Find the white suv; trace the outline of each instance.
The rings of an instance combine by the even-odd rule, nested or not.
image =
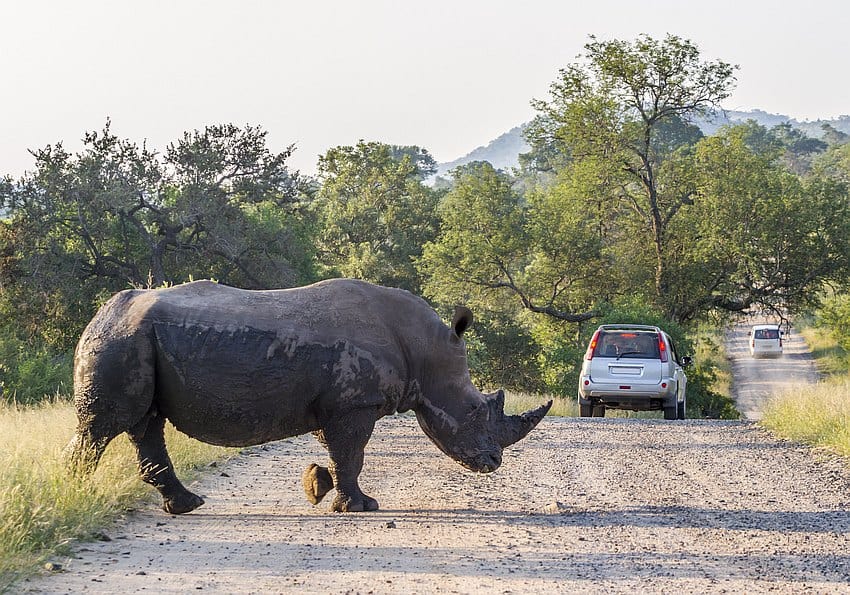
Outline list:
[[[669,335],[656,326],[615,324],[600,326],[595,332],[586,351],[579,380],[578,399],[581,417],[603,417],[607,408],[639,411],[652,410],[663,410],[665,420],[685,419],[687,377],[683,368],[691,363],[691,357],[679,357]]]

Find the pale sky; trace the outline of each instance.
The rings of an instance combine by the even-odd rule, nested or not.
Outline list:
[[[668,32],[694,41],[705,59],[719,59],[738,65],[736,90],[723,106],[735,110],[760,109],[804,120],[850,115],[850,79],[848,75],[850,4],[845,0],[715,0],[698,4],[679,0],[612,1],[500,0],[309,0],[295,1],[251,0],[62,0],[0,0],[0,108],[0,175],[18,175],[35,167],[28,150],[62,141],[67,149],[78,152],[84,132],[102,128],[108,116],[114,133],[160,151],[185,132],[221,123],[262,125],[275,152],[295,143],[290,168],[314,174],[318,156],[334,146],[355,144],[359,139],[425,147],[440,163],[453,160],[533,117],[532,98],[544,98],[559,69],[576,60],[591,33],[601,40],[631,40],[643,32],[661,40]]]

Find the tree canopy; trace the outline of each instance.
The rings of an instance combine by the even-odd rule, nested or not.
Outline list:
[[[474,378],[484,384],[571,394],[588,332],[601,321],[654,322],[684,334],[689,323],[758,307],[786,313],[813,307],[825,285],[846,287],[850,278],[850,144],[846,135],[828,125],[816,140],[785,124],[769,129],[752,122],[728,126],[706,137],[695,124],[715,111],[732,89],[736,67],[719,60],[704,60],[695,44],[671,34],[660,40],[644,35],[630,41],[590,39],[577,61],[560,70],[546,99],[531,101],[538,114],[525,130],[530,147],[517,172],[502,171],[483,161],[458,167],[437,187],[429,185],[437,164],[425,148],[364,141],[332,148],[319,158],[316,178],[306,178],[286,165],[294,148],[272,151],[261,127],[224,124],[187,132],[159,152],[114,135],[109,120],[102,130],[85,134],[83,150],[73,155],[60,142],[33,152],[36,167],[18,180],[0,179],[0,385],[6,391],[49,384],[67,373],[31,373],[51,366],[67,371],[72,345],[98,305],[115,291],[131,287],[154,287],[206,277],[244,288],[288,287],[334,276],[355,277],[424,295],[443,314],[460,302],[474,308],[477,324],[467,335]],[[698,394],[704,372],[698,368],[689,376]]]
[[[297,173],[290,173],[285,163],[292,149],[274,155],[265,145],[265,132],[255,127],[215,126],[183,135],[162,155],[112,134],[109,121],[102,131],[85,134],[83,151],[73,156],[58,143],[35,152],[36,168],[16,184],[7,179],[0,187],[0,204],[8,212],[3,227],[5,259],[0,263],[1,299],[5,299],[8,308],[33,308],[26,317],[38,331],[55,337],[56,343],[69,344],[91,312],[100,294],[130,287],[157,286],[203,276],[251,288],[291,286],[313,278],[313,255],[308,239],[309,223],[298,214],[303,186]]]
[[[325,267],[325,274],[356,277],[380,284],[401,287],[419,293],[421,285],[413,262],[421,255],[422,246],[436,234],[436,208],[440,195],[424,184],[423,179],[435,171],[435,162],[427,152],[417,147],[402,147],[373,142],[360,141],[356,146],[343,146],[332,148],[319,159],[319,178],[321,185],[314,205],[322,226],[318,241],[319,257]]]

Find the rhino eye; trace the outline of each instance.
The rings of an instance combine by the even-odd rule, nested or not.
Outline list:
[[[470,418],[476,417],[481,414],[486,403],[475,403],[468,406],[465,411],[465,417]]]

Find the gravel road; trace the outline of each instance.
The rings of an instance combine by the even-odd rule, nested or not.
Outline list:
[[[748,350],[748,325],[738,325],[731,328],[726,334],[726,351],[732,365],[732,372],[734,380],[733,391],[737,408],[747,420],[761,420],[763,406],[770,395],[790,388],[796,385],[816,382],[818,376],[810,353],[805,342],[799,334],[794,331],[785,333],[783,337],[783,355],[778,358],[752,358]],[[772,322],[767,320],[758,320],[757,323]]]
[[[487,476],[467,472],[436,450],[409,415],[381,420],[367,450],[362,482],[365,491],[380,501],[380,512],[335,514],[309,504],[301,493],[300,472],[307,464],[324,460],[323,451],[309,435],[266,445],[215,469],[193,489],[205,495],[208,504],[189,515],[170,516],[149,505],[108,533],[111,540],[82,545],[72,559],[57,560],[62,570],[19,584],[22,591],[45,593],[187,593],[517,593],[850,593],[850,475],[844,463],[770,436],[751,421],[677,421],[600,418],[546,418],[526,439],[507,450],[502,468]]]

